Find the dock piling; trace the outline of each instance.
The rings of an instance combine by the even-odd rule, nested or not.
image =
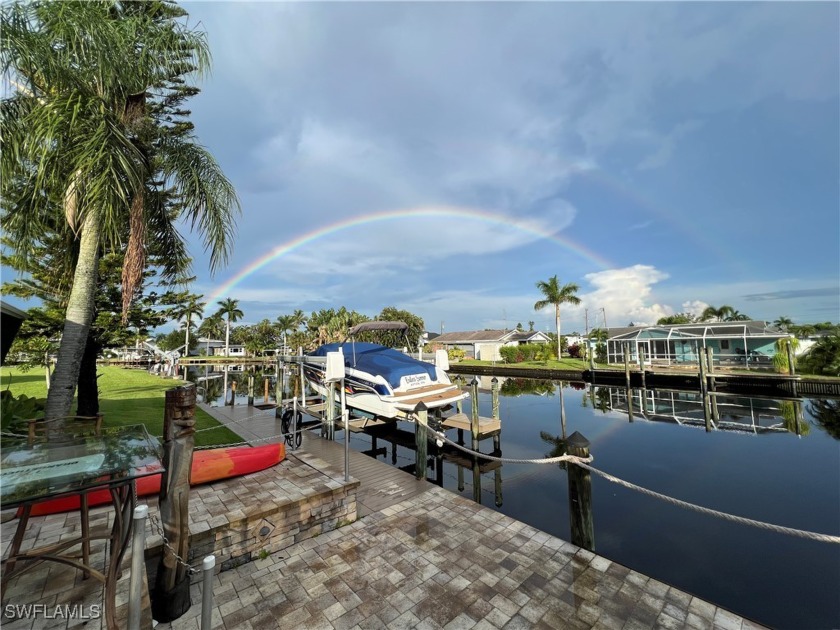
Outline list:
[[[422,401],[415,407],[415,444],[416,448],[415,469],[415,475],[418,480],[425,480],[427,473],[427,454],[428,442],[427,437],[428,411],[426,406]]]
[[[624,365],[625,369],[625,374],[626,388],[630,389],[631,385],[630,376],[630,366],[629,347],[629,343],[625,342],[623,345]]]
[[[253,372],[249,371],[247,384],[248,386],[248,406],[254,406],[255,390],[255,377]]]
[[[494,376],[491,380],[491,387],[492,409],[492,417],[497,420],[498,420],[500,416],[499,403],[499,398],[500,388],[498,378]]]
[[[480,430],[479,417],[479,386],[477,378],[473,378],[471,382],[471,434],[472,440],[471,447],[473,451],[477,451],[479,447],[479,434]]]
[[[567,469],[568,475],[571,535],[571,543],[594,552],[594,525],[592,509],[591,482],[589,471],[573,463],[569,463]],[[576,430],[568,439],[567,444],[568,453],[582,458],[590,456],[590,442]]]
[[[646,389],[645,361],[645,351],[643,347],[639,347],[638,351],[639,355],[639,359],[641,379],[642,390]]]

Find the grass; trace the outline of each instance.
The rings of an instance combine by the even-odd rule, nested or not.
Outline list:
[[[110,427],[144,424],[151,435],[162,437],[165,396],[165,391],[179,385],[180,381],[164,379],[141,370],[132,370],[101,365],[97,371],[99,375],[100,410],[104,415],[103,426]],[[46,388],[43,370],[36,369],[24,373],[19,368],[4,366],[0,372],[0,385],[5,391],[8,387],[15,396],[25,394],[31,397],[46,398]],[[196,429],[200,429],[218,426],[217,430],[195,433],[195,446],[205,446],[241,442],[242,438],[197,407],[195,413]]]

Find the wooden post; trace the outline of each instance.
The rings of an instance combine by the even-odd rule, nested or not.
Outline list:
[[[473,477],[473,500],[480,505],[482,503],[481,490],[481,478],[479,460],[477,456],[473,455],[472,457],[473,465],[472,469]]]
[[[592,510],[591,481],[589,472],[573,463],[569,463],[567,468],[568,474],[571,538],[571,543],[594,552],[594,524]],[[567,442],[568,454],[580,457],[588,457],[590,442],[576,430],[569,438]]]
[[[458,400],[456,403],[456,411],[458,414],[462,413],[462,400]],[[456,379],[456,383],[459,389],[463,388],[463,378],[459,375]]]
[[[642,389],[645,390],[646,388],[645,363],[645,352],[643,347],[639,347],[639,358],[641,377],[641,381]],[[644,401],[644,395],[643,397],[643,403]]]
[[[623,349],[625,372],[626,388],[630,389],[631,385],[630,376],[630,371],[629,348],[629,343],[625,342],[623,345]]]
[[[634,422],[633,401],[633,390],[629,388],[625,390],[628,410],[628,418],[630,423]]]
[[[426,405],[421,401],[415,409],[415,444],[416,448],[415,469],[415,475],[418,480],[426,480],[427,470],[427,450],[428,444],[427,435],[428,413]]]
[[[495,505],[500,508],[503,504],[502,493],[502,489],[501,466],[494,471],[494,483]]]
[[[792,346],[791,340],[788,338],[786,341],[786,349],[788,361],[789,370],[789,374],[792,378],[796,376],[795,359]],[[796,381],[792,379],[791,383],[792,393],[793,397],[798,395],[797,390],[798,390]]]
[[[589,357],[590,371],[595,372],[595,349],[588,340],[586,346]]]
[[[283,377],[285,373],[285,365],[278,359],[275,370],[275,401],[276,405],[275,410],[275,418],[281,418],[282,414],[283,381]]]
[[[706,357],[705,347],[695,346],[699,364],[700,392],[705,424],[706,432],[711,432],[712,426],[708,390],[708,386],[705,361]]]
[[[234,406],[235,402],[235,398],[236,394],[237,384],[235,379],[234,378],[231,382],[231,397],[230,406]]]
[[[190,582],[186,567],[177,560],[175,553],[185,560],[189,555],[189,508],[190,476],[194,444],[196,392],[194,384],[190,384],[165,391],[163,462],[165,471],[162,476],[159,508],[162,525],[169,547],[164,544],[152,600],[153,618],[159,621],[166,622],[179,618],[190,608]]]
[[[269,400],[269,377],[265,376],[264,377],[264,404],[267,404]]]
[[[491,389],[492,411],[492,417],[497,420],[498,420],[500,416],[499,403],[499,397],[500,389],[499,382],[497,377],[493,377],[491,380]]]
[[[472,440],[471,447],[473,451],[477,451],[479,446],[479,434],[480,430],[479,413],[479,393],[478,380],[475,377],[471,382],[471,434]]]
[[[299,381],[300,393],[301,405],[304,409],[306,405],[305,386],[304,375],[303,350],[300,346],[298,350],[298,355],[301,357],[299,367]]]
[[[564,387],[564,383],[561,381],[558,387],[558,391],[560,403],[560,412],[561,430],[561,434],[564,441],[566,438],[566,416],[564,400],[564,395],[563,391]]]
[[[255,390],[255,377],[252,371],[249,371],[247,384],[248,386],[248,406],[254,406]]]
[[[714,373],[714,349],[709,346],[706,349],[706,363],[709,385],[712,391],[716,391],[716,383]]]

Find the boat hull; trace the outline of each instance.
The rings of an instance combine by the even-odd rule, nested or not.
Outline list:
[[[348,368],[345,375],[344,386],[345,399],[347,407],[384,418],[395,418],[404,417],[413,411],[419,402],[423,402],[428,410],[447,407],[470,396],[462,391],[455,385],[445,381],[431,387],[419,387],[414,395],[411,390],[383,393],[381,384],[377,383],[371,375],[355,373],[354,369]],[[312,389],[324,398],[328,396],[328,385],[324,380],[324,369],[317,365],[304,365],[304,376]]]

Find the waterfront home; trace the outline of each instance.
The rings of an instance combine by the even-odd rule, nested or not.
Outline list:
[[[639,363],[641,349],[648,364],[670,365],[691,364],[697,362],[697,349],[705,346],[712,349],[715,363],[721,365],[760,367],[771,367],[777,340],[791,336],[787,333],[779,330],[762,321],[741,321],[613,328],[608,328],[607,353],[608,363],[624,363],[624,344],[629,344],[630,362]]]
[[[541,331],[493,330],[477,331],[449,332],[437,336],[431,343],[436,344],[445,349],[457,348],[464,351],[467,358],[490,361],[501,361],[500,348],[504,346],[514,346],[526,343],[547,343],[550,339]]]

